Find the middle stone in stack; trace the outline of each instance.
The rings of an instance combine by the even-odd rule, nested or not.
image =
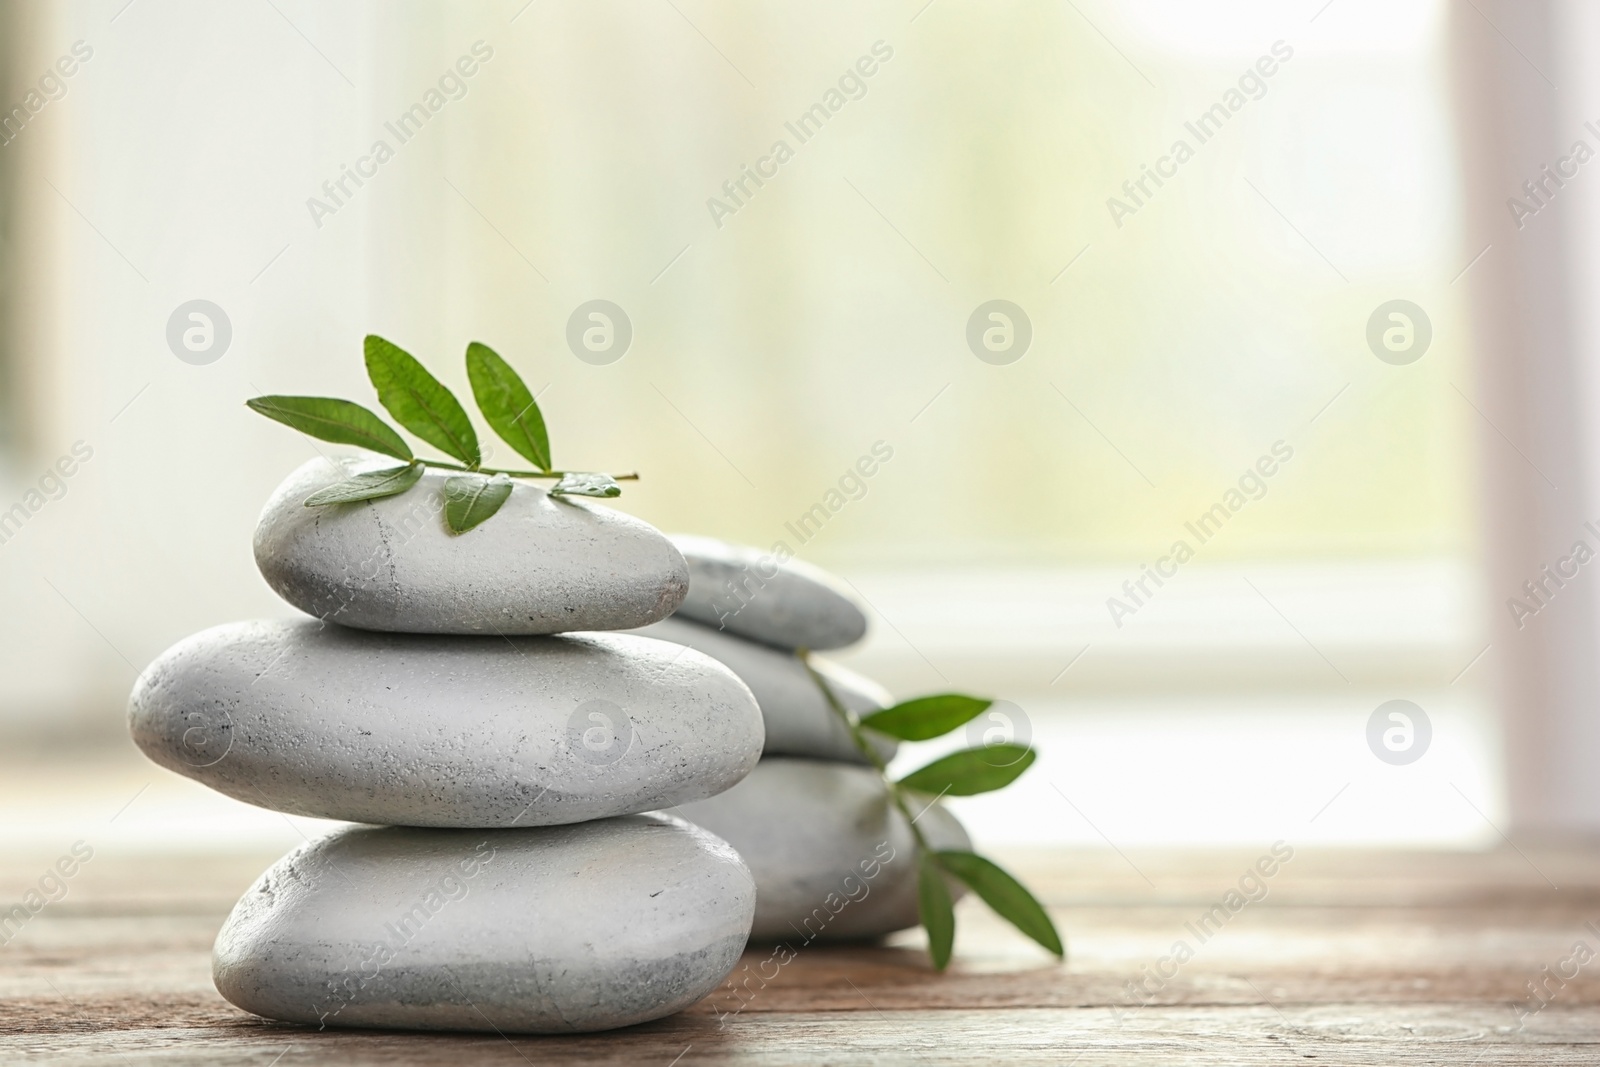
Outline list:
[[[520,483],[493,520],[458,538],[446,533],[434,507],[444,475],[429,470],[413,493],[313,510],[302,501],[346,472],[320,459],[292,474],[265,507],[255,538],[257,565],[284,599],[324,621],[238,623],[214,628],[174,645],[139,678],[129,709],[134,739],[153,760],[233,797],[286,813],[384,825],[343,830],[291,853],[263,875],[236,907],[217,938],[214,965],[217,988],[236,1005],[271,1018],[316,1024],[551,1032],[604,1029],[668,1015],[705,996],[734,966],[749,934],[755,901],[748,868],[725,842],[672,816],[638,814],[706,798],[733,786],[754,768],[764,742],[761,712],[746,685],[713,658],[658,641],[624,634],[532,635],[641,626],[669,614],[684,596],[688,577],[684,557],[650,525],[594,504],[558,500]]]

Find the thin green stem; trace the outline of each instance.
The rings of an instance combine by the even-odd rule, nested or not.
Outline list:
[[[512,477],[550,479],[558,479],[569,474],[584,474],[593,472],[556,470],[550,471],[524,471],[483,467],[474,468],[443,461],[419,458],[413,462],[437,468],[487,474],[502,474]],[[615,480],[639,480],[639,474],[634,472],[610,475]]]
[[[921,851],[933,855],[934,851],[924,837],[909,809],[902,788],[889,777],[886,764],[864,733],[857,716],[844,706],[825,679],[812,665],[807,649],[798,649],[795,654],[819,689],[828,705],[846,727],[858,749],[869,759],[879,772],[895,805],[904,817],[916,843]]]

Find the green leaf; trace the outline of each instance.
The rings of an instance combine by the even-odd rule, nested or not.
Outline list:
[[[548,491],[552,495],[568,495],[608,498],[619,497],[622,492],[621,486],[610,475],[595,473],[567,473]]]
[[[1058,933],[1044,908],[1022,884],[994,863],[972,852],[951,850],[936,852],[937,862],[972,889],[992,909],[1022,932],[1058,957],[1064,957],[1064,950]]]
[[[936,795],[966,796],[997,790],[1011,783],[1033,763],[1036,755],[1031,748],[1013,744],[1001,744],[961,750],[931,763],[899,780],[898,785],[921,792]]]
[[[466,351],[467,372],[477,405],[494,431],[519,454],[544,471],[551,470],[551,458],[547,430],[540,410],[531,392],[521,378],[507,362],[489,347],[478,342],[471,342]]]
[[[411,355],[381,337],[369,334],[365,339],[365,361],[369,376],[383,405],[406,429],[470,467],[475,468],[482,462],[476,434],[465,411],[451,392],[435,378]]]
[[[942,971],[948,966],[952,953],[955,922],[951,897],[943,875],[932,857],[924,852],[919,860],[918,892],[921,923],[927,932],[930,954],[935,968]]]
[[[364,472],[317,491],[305,500],[305,506],[312,507],[377,499],[402,493],[414,486],[425,471],[419,462],[408,465]]]
[[[319,439],[335,443],[353,445],[409,462],[414,457],[410,447],[398,433],[370,410],[352,402],[331,398],[270,395],[250,399],[245,402],[251,410]]]
[[[902,740],[921,741],[941,736],[965,724],[991,706],[992,701],[954,693],[928,696],[901,703],[863,718],[859,725]]]
[[[513,485],[505,475],[498,475],[491,479],[480,476],[466,475],[447,478],[443,488],[446,524],[452,533],[459,534],[469,531],[494,515],[508,499]]]

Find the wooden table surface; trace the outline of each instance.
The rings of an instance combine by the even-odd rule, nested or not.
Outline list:
[[[419,1064],[788,1064],[792,1063],[1257,1064],[1600,1064],[1600,957],[1573,956],[1577,942],[1600,955],[1600,848],[1525,845],[1484,853],[1301,851],[1266,883],[1266,898],[1240,908],[1202,942],[1190,927],[1236,884],[1257,852],[1067,852],[999,854],[1038,890],[1069,942],[1069,959],[1059,966],[968,900],[960,906],[956,964],[943,976],[929,970],[914,934],[878,947],[807,947],[744,1006],[726,988],[682,1015],[622,1031],[574,1037],[476,1036],[316,1030],[262,1021],[226,1004],[210,985],[209,950],[223,915],[274,855],[98,855],[73,879],[67,897],[46,907],[0,953],[0,1064]],[[7,855],[0,867],[0,902],[16,902],[55,856]],[[1179,939],[1194,953],[1179,967],[1171,960]],[[1545,1007],[1527,989],[1535,979],[1546,982]],[[754,965],[769,953],[751,950],[745,960]],[[1142,994],[1127,984],[1149,974]]]

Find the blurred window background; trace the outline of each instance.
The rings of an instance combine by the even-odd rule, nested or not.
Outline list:
[[[251,4],[114,0],[43,7],[1,2],[7,110],[74,56],[0,153],[1,426],[10,470],[0,509],[25,500],[60,456],[93,451],[0,545],[0,722],[11,737],[111,738],[101,759],[118,788],[148,771],[118,769],[124,698],[140,667],[184,634],[238,617],[289,615],[255,573],[249,539],[261,503],[310,446],[242,407],[256,393],[311,393],[371,401],[358,346],[369,330],[403,344],[458,389],[468,340],[495,345],[539,391],[559,463],[644,473],[619,504],[663,528],[788,549],[847,578],[875,613],[871,641],[845,658],[901,695],[963,687],[1008,702],[983,729],[1025,730],[1044,751],[1039,772],[961,812],[982,840],[1099,843],[1311,841],[1472,844],[1493,840],[1508,808],[1494,677],[1479,450],[1485,432],[1472,287],[1482,249],[1466,199],[1458,34],[1491,32],[1443,0],[1049,2],[763,5],[669,3]],[[150,835],[222,832],[231,803],[165,779],[128,821]],[[1427,709],[1432,750],[1403,774],[1368,750],[1367,717],[1392,698]],[[206,366],[181,361],[167,345],[168,317],[192,299],[214,301],[231,321],[231,347]],[[632,337],[618,361],[584,361],[568,345],[575,311],[596,299],[622,308]],[[1404,319],[1386,362],[1369,341],[1369,320],[1393,300],[1423,311]],[[260,813],[259,833],[284,834],[281,817]]]

